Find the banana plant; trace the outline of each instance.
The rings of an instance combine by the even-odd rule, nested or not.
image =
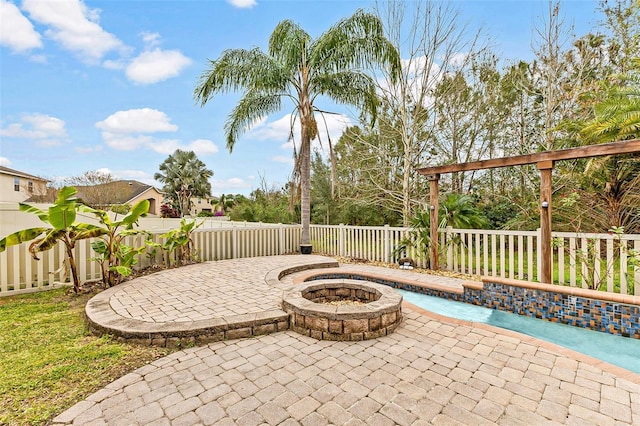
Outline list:
[[[19,211],[37,215],[40,220],[48,226],[25,229],[6,236],[0,240],[0,253],[8,247],[20,244],[24,242],[32,241],[29,247],[29,251],[35,260],[39,260],[37,253],[49,250],[59,242],[65,244],[66,254],[65,263],[71,271],[73,280],[73,288],[75,293],[79,293],[80,283],[77,268],[73,252],[76,242],[80,240],[97,237],[105,234],[106,230],[98,226],[84,223],[76,223],[77,212],[94,212],[91,208],[80,203],[75,197],[77,190],[73,187],[63,187],[58,193],[55,203],[45,211],[25,203],[19,203]]]
[[[137,262],[137,256],[145,251],[146,245],[136,248],[123,244],[125,237],[148,233],[134,228],[139,218],[146,215],[150,205],[148,200],[142,200],[132,207],[128,213],[121,220],[112,219],[106,211],[100,210],[92,210],[102,225],[103,232],[99,239],[91,243],[92,248],[99,256],[93,259],[100,263],[101,267],[103,284],[107,287],[111,287],[120,283],[123,277],[129,276],[132,272],[132,268]]]
[[[169,266],[171,257],[174,252],[176,253],[176,260],[178,265],[184,265],[189,262],[192,261],[195,255],[193,252],[193,242],[191,236],[194,230],[203,225],[204,221],[197,222],[195,221],[188,222],[186,219],[182,219],[180,223],[180,228],[174,229],[160,236],[161,238],[165,238],[166,240],[162,247],[166,251],[168,252],[167,261],[167,266]]]

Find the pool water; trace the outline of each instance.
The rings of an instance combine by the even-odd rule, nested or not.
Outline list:
[[[605,333],[588,329],[561,324],[469,304],[413,292],[397,289],[406,301],[434,313],[463,320],[488,324],[515,331],[557,344],[640,374],[640,340]]]

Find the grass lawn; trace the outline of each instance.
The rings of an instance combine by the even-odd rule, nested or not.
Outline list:
[[[76,296],[66,293],[66,288],[27,295],[0,298],[0,397],[0,425],[36,425],[45,424],[54,417],[115,379],[172,351],[168,349],[136,346],[118,342],[107,336],[97,337],[89,334],[84,319],[84,306],[91,295]]]

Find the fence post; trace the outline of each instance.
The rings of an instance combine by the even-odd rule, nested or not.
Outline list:
[[[536,255],[537,281],[541,283],[542,266],[541,262],[542,256],[542,229],[537,227],[536,244]]]
[[[233,226],[232,231],[232,252],[231,254],[233,259],[237,258],[238,254],[238,235],[237,228]]]
[[[338,249],[338,255],[344,257],[345,253],[345,228],[343,223],[339,224]]]
[[[453,227],[451,226],[447,226],[446,228],[445,239],[445,243],[447,247],[447,252],[446,267],[445,269],[449,270],[453,270],[453,246],[451,242],[452,237],[452,233]]]
[[[284,246],[284,228],[282,223],[279,223],[278,226],[278,253],[281,255],[285,253]]]
[[[390,252],[391,252],[390,247],[390,227],[387,223],[384,226],[384,236],[383,240],[384,248],[384,262],[391,263]]]

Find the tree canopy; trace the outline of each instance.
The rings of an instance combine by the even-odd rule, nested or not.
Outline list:
[[[194,92],[195,99],[203,106],[217,94],[232,91],[242,91],[242,97],[229,115],[225,125],[227,148],[231,151],[240,136],[260,119],[283,108],[283,100],[290,100],[294,106],[292,123],[299,119],[301,131],[299,149],[295,155],[300,178],[301,198],[302,246],[309,245],[311,141],[317,137],[318,129],[315,113],[320,111],[314,106],[318,96],[325,96],[340,104],[355,105],[371,118],[375,118],[378,102],[373,78],[361,70],[372,65],[388,67],[393,77],[397,77],[400,66],[400,57],[393,45],[385,38],[383,25],[375,15],[359,10],[353,15],[340,21],[315,40],[297,24],[289,20],[281,21],[270,36],[267,53],[257,48],[225,50],[218,59],[210,61],[208,69],[202,74]]]
[[[211,185],[209,180],[214,174],[212,170],[206,168],[205,163],[198,159],[196,155],[193,151],[184,151],[177,149],[173,154],[169,155],[159,167],[160,171],[154,174],[154,178],[163,184],[163,190],[166,194],[166,196],[172,206],[179,211],[181,217],[189,214],[190,210],[192,197],[202,197],[209,196],[211,192]]]

